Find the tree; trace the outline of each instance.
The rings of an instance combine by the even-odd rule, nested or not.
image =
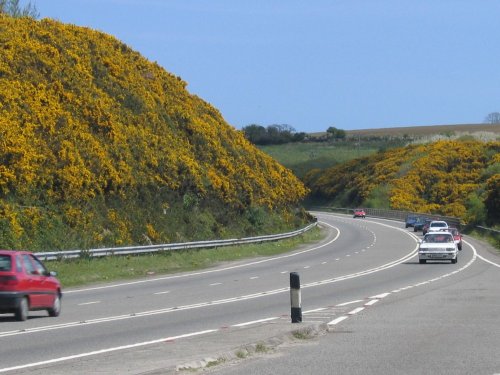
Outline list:
[[[496,124],[500,124],[500,112],[493,112],[489,114],[488,114],[485,119],[484,121],[485,123]]]
[[[0,0],[0,14],[6,14],[16,18],[26,17],[30,17],[35,19],[40,16],[37,10],[35,5],[30,2],[24,7],[19,4],[19,0]]]
[[[332,138],[336,140],[343,139],[347,138],[346,137],[346,132],[342,129],[338,129],[335,127],[329,127],[327,130],[327,134],[328,138]]]
[[[267,141],[268,136],[267,135],[267,131],[265,127],[256,124],[252,124],[242,128],[242,130],[245,135],[245,136],[251,143],[256,144],[265,144]]]

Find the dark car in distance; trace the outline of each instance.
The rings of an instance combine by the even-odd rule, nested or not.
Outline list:
[[[413,227],[415,223],[416,223],[419,218],[419,216],[417,215],[407,215],[406,219],[405,220],[405,228],[412,227]]]
[[[424,226],[429,223],[430,223],[431,220],[423,217],[418,217],[414,224],[413,223],[414,232],[421,231],[422,231]]]
[[[27,319],[30,311],[42,310],[46,310],[49,316],[54,317],[59,316],[61,309],[61,300],[62,296],[61,285],[54,272],[49,272],[41,261],[32,252],[22,251],[0,250],[0,313],[14,313],[16,320],[23,321]]]

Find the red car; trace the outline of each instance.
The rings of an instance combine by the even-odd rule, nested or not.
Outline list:
[[[361,218],[365,218],[366,214],[364,210],[365,209],[356,209],[355,208],[353,217],[355,218],[359,217]]]
[[[459,229],[451,227],[447,230],[453,235],[454,239],[455,244],[456,243],[459,250],[462,250],[462,234],[457,230]]]
[[[49,272],[38,258],[30,252],[24,251],[18,251],[0,250],[0,313],[14,313],[16,320],[23,321],[27,319],[30,311],[41,310],[46,310],[50,316],[55,317],[59,315],[61,310],[61,301],[62,295],[60,282],[58,281],[54,272]]]

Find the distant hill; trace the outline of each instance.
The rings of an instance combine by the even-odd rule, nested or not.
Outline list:
[[[278,214],[288,226],[296,225],[293,210],[307,192],[303,184],[287,169],[249,143],[240,132],[227,124],[217,109],[186,90],[186,82],[146,59],[112,36],[86,28],[50,20],[16,19],[0,14],[0,239],[0,247],[54,248],[87,247],[135,243],[162,242],[241,235],[262,231],[264,222]]]
[[[500,136],[500,124],[482,124],[467,124],[445,125],[414,126],[371,129],[352,130],[346,131],[348,136],[383,136],[402,137],[406,136],[417,137],[440,135],[453,135],[462,136],[467,134],[490,133]]]
[[[366,129],[346,130],[346,136],[351,138],[362,137],[377,137],[420,138],[437,136],[441,135],[451,137],[451,136],[458,137],[469,135],[481,138],[481,134],[490,133],[494,139],[500,136],[500,124],[490,124],[480,123],[478,124],[452,124],[436,125],[414,126],[404,126],[381,128]],[[326,135],[326,132],[315,132],[308,135],[314,137],[321,137]]]

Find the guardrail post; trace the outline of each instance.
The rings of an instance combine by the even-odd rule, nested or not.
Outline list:
[[[290,272],[290,288],[291,310],[291,319],[292,323],[302,323],[301,295],[300,286],[300,279],[299,274],[295,272]]]

